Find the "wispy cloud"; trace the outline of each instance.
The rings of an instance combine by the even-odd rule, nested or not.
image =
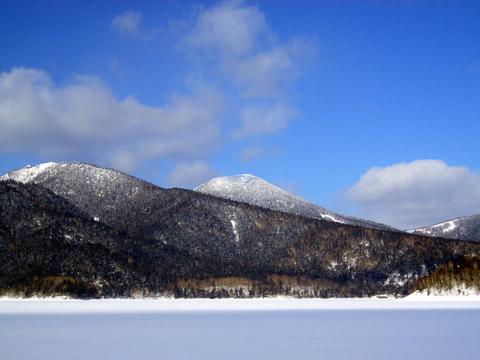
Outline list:
[[[176,165],[173,170],[168,177],[168,181],[171,185],[181,187],[192,187],[197,186],[206,181],[218,175],[216,171],[211,168],[206,162],[200,161],[195,161],[191,162],[181,162]]]
[[[141,25],[142,17],[141,12],[133,10],[128,10],[116,16],[112,19],[111,24],[112,28],[124,35],[134,35],[139,33]]]
[[[224,59],[229,58],[247,56],[251,54],[265,35],[268,35],[270,31],[264,16],[256,6],[249,6],[240,1],[225,1],[208,8],[204,8],[199,11],[194,24],[190,32],[186,35],[185,40],[187,44],[193,48],[204,50],[208,52],[215,51],[215,55],[220,56]]]
[[[472,74],[476,75],[480,75],[480,61],[478,61],[469,65],[468,69]]]
[[[291,120],[295,118],[297,114],[294,109],[282,103],[277,103],[273,104],[269,104],[266,106],[249,106],[244,108],[241,115],[241,127],[233,133],[235,137],[241,137],[274,133],[287,127]]]
[[[400,163],[385,167],[375,167],[370,169],[362,175],[358,182],[347,191],[346,196],[348,200],[360,206],[361,215],[404,229],[414,228],[461,216],[480,213],[480,174],[464,167],[450,166],[440,160],[419,160],[408,163]]]
[[[298,37],[287,41],[280,41],[267,22],[265,16],[257,7],[248,5],[240,1],[226,1],[210,8],[203,9],[198,15],[192,29],[185,37],[185,43],[188,49],[204,59],[204,64],[218,70],[219,74],[236,89],[239,105],[243,107],[241,119],[241,128],[234,132],[243,136],[268,134],[285,128],[290,120],[296,116],[297,112],[285,99],[290,86],[300,73],[305,59],[313,56],[317,50],[312,42]],[[262,115],[268,115],[265,120]]]
[[[265,153],[265,151],[263,147],[257,146],[251,146],[253,147],[248,147],[242,150],[239,154],[239,159],[243,162],[249,162],[262,157]]]
[[[278,98],[283,96],[292,82],[299,76],[303,59],[310,56],[314,53],[314,46],[309,42],[302,39],[296,39],[292,41],[282,44],[276,45],[263,51],[254,52],[249,57],[233,59],[226,64],[226,69],[232,78],[241,90],[243,96],[255,98]]]

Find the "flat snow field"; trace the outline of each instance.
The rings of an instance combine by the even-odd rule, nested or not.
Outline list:
[[[370,309],[375,310],[388,309],[393,310],[410,309],[414,310],[443,309],[480,309],[480,295],[470,296],[438,296],[412,295],[408,297],[396,299],[390,298],[385,299],[373,298],[335,299],[304,299],[275,297],[271,298],[245,299],[176,299],[170,298],[148,299],[113,299],[91,300],[78,300],[58,298],[36,299],[22,299],[0,298],[0,314],[75,313],[112,313],[177,312],[240,311],[323,310],[365,310]]]
[[[480,340],[478,325],[480,321],[480,296],[473,296],[456,298],[415,296],[404,299],[292,299],[278,298],[256,299],[193,299],[89,300],[41,299],[31,300],[0,299],[0,360],[81,360],[166,359],[170,360],[303,359],[353,360],[430,359],[477,359]]]

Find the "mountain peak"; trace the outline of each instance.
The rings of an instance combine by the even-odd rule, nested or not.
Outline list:
[[[341,223],[386,229],[388,227],[384,225],[361,219],[340,215],[310,202],[303,198],[290,193],[252,174],[239,174],[239,175],[220,177],[214,178],[199,186],[194,189],[195,191],[219,197],[246,203],[270,209],[316,219],[319,219]]]
[[[261,178],[251,174],[246,173],[231,176],[217,177],[211,179],[205,183],[200,185],[193,190],[205,193],[208,188],[208,191],[217,191],[217,190],[222,192],[229,189],[233,190],[247,186],[250,192],[255,191],[263,191],[267,190],[280,191],[293,196],[295,196]],[[254,188],[250,188],[253,186]]]
[[[54,162],[47,162],[43,163],[33,166],[27,165],[23,168],[11,171],[0,177],[0,180],[14,180],[19,182],[26,183],[31,181],[40,174],[52,167],[58,164]]]
[[[215,177],[209,180],[205,183],[200,185],[199,187],[200,187],[208,183],[215,182],[226,182],[247,181],[261,181],[266,182],[266,181],[252,174],[246,173],[242,173],[244,174],[238,174],[230,176],[227,176]]]
[[[268,199],[278,198],[276,200],[303,201],[307,201],[286,191],[276,186],[261,178],[251,174],[238,174],[238,175],[219,177],[214,178],[199,186],[193,190],[196,191],[230,199],[267,207],[262,203]]]
[[[113,183],[117,182],[126,177],[133,178],[129,175],[125,174],[113,169],[106,168],[92,164],[80,162],[62,162],[58,163],[52,162],[48,162],[32,166],[28,165],[23,168],[10,171],[0,177],[0,181],[5,180],[12,180],[23,183],[43,183],[51,179],[67,177],[71,181],[75,181],[80,177],[84,179],[91,185],[97,184],[98,185],[102,184],[111,187]]]

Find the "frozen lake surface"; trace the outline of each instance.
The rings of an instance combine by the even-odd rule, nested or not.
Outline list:
[[[2,301],[0,305],[0,359],[5,360],[61,360],[76,359],[80,360],[165,359],[173,360],[218,359],[327,359],[331,360],[378,359],[473,359],[478,357],[480,338],[478,327],[480,320],[480,301],[444,302],[393,300],[246,300],[152,300],[130,301]]]

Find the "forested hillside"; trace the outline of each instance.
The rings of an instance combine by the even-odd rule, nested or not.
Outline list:
[[[0,256],[4,259],[0,267],[0,284],[3,294],[36,295],[68,294],[72,296],[111,297],[171,295],[192,297],[289,295],[309,297],[368,296],[385,293],[403,295],[413,291],[418,279],[465,255],[480,254],[480,244],[469,242],[427,237],[398,232],[365,228],[306,218],[180,189],[163,189],[130,177],[131,182],[120,180],[122,186],[92,185],[88,177],[78,177],[70,183],[58,177],[44,183],[57,193],[35,183],[0,182]]]

